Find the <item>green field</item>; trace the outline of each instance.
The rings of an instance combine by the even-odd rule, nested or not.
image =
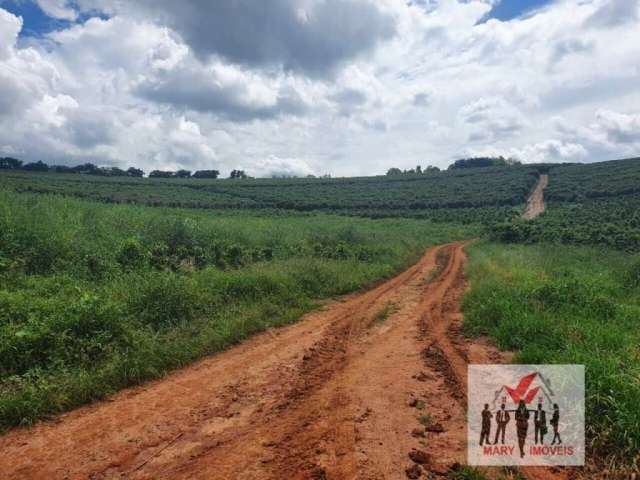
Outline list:
[[[492,226],[493,237],[498,240],[510,242],[525,243],[543,242],[584,245],[600,245],[633,252],[640,250],[640,158],[583,165],[556,166],[549,169],[550,181],[545,193],[547,212],[533,222],[513,221]]]
[[[598,244],[620,249],[640,250],[640,158],[588,164],[545,164],[463,169],[421,174],[351,178],[227,179],[207,180],[203,179],[106,177],[78,174],[38,173],[15,170],[0,170],[0,187],[18,192],[56,194],[106,202],[221,211],[251,211],[269,216],[296,213],[327,213],[374,218],[416,218],[434,221],[485,225],[497,240],[517,243],[552,242],[587,245]],[[547,213],[533,222],[518,222],[527,198],[541,172],[549,172],[550,182],[545,194]]]
[[[329,215],[260,217],[245,213],[222,215],[205,211],[104,204],[56,196],[0,192],[0,426],[22,424],[100,397],[128,385],[138,383],[232,344],[257,331],[294,321],[321,299],[349,292],[391,275],[415,261],[428,246],[478,234],[478,228],[406,219],[356,219]]]
[[[492,336],[501,348],[515,351],[518,362],[586,363],[588,415],[597,420],[589,434],[590,448],[599,457],[632,465],[640,448],[640,329],[640,159],[584,165],[537,165],[478,168],[414,175],[335,179],[227,180],[118,178],[0,170],[0,427],[29,423],[162,374],[209,353],[218,351],[262,329],[293,322],[324,299],[362,288],[411,264],[428,246],[459,239],[483,238],[469,248],[471,289],[464,302],[468,334]],[[518,219],[540,172],[550,173],[546,213],[529,223]]]
[[[493,168],[440,172],[418,175],[388,176],[353,178],[324,178],[216,180],[104,177],[75,174],[59,174],[0,170],[0,180],[5,187],[20,192],[49,193],[73,196],[113,203],[134,203],[147,205],[220,210],[241,209],[245,210],[330,213],[374,217],[412,217],[446,221],[454,220],[467,223],[496,221],[519,213],[518,207],[524,204],[530,191],[536,183],[537,167],[514,166],[507,168]]]
[[[487,335],[494,338],[500,348],[517,352],[515,363],[573,363],[586,365],[587,417],[591,420],[587,431],[590,452],[619,461],[640,460],[640,356],[640,254],[631,255],[602,248],[540,245],[530,246],[496,244],[483,241],[469,247],[470,260],[468,270],[471,287],[463,303],[466,331],[472,335]]]

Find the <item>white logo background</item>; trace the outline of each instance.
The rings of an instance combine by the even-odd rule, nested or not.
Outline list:
[[[554,466],[565,465],[584,466],[585,451],[584,432],[584,365],[470,365],[468,372],[468,464],[473,465],[549,465]],[[519,394],[529,402],[526,406],[529,414],[522,457],[520,450],[515,414],[519,404],[513,400],[519,398]],[[536,443],[535,411],[540,403],[546,414],[546,432],[543,443]],[[502,445],[501,433],[498,443],[494,444],[498,427],[496,416],[503,402],[511,420],[504,427],[505,441]],[[480,446],[485,403],[491,413],[490,421],[489,444],[484,437]],[[554,404],[558,404],[559,420],[557,430],[562,442],[555,441],[552,446],[555,430],[552,423]],[[485,425],[489,415],[485,411]]]

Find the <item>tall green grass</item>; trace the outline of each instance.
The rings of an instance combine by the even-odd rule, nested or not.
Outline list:
[[[477,234],[474,228],[412,220],[368,220],[325,215],[258,216],[240,212],[221,214],[209,211],[156,208],[131,205],[109,205],[56,196],[21,194],[0,191],[0,427],[24,424],[115,392],[119,389],[158,376],[210,353],[219,351],[261,330],[293,322],[316,305],[316,300],[350,292],[396,272],[416,260],[428,246]]]
[[[586,398],[589,447],[596,456],[630,463],[639,462],[640,442],[640,257],[605,249],[551,245],[518,246],[479,242],[469,246],[470,260],[468,266],[471,288],[463,302],[466,329],[472,335],[488,335],[495,338],[500,348],[517,351],[515,362],[523,363],[576,363],[586,365]]]

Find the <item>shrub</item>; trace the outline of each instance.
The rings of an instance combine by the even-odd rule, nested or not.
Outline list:
[[[629,289],[635,289],[640,287],[640,259],[636,259],[629,267],[624,276],[624,285]]]
[[[125,332],[122,322],[123,314],[120,307],[93,294],[83,293],[75,299],[64,298],[36,302],[19,294],[10,295],[12,324],[6,324],[0,332],[0,372],[7,374],[22,374],[33,368],[50,368],[56,365],[69,365],[88,364],[105,355],[107,345],[121,338]],[[0,313],[7,312],[0,298]]]
[[[95,280],[99,280],[103,279],[107,272],[109,268],[105,260],[102,256],[95,254],[90,254],[85,256],[85,260],[87,269],[89,274],[89,277]]]
[[[152,272],[138,279],[139,287],[134,291],[129,304],[129,309],[135,319],[148,326],[157,329],[190,320],[194,317],[200,306],[198,296],[197,288],[194,281],[186,276],[167,272]]]
[[[117,255],[117,260],[124,269],[133,270],[141,267],[146,263],[147,255],[143,247],[137,239],[133,238],[129,238],[120,244]]]

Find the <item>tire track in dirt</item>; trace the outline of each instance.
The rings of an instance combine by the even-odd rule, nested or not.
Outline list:
[[[415,266],[366,292],[350,295],[290,326],[258,335],[242,344],[154,382],[118,393],[109,400],[79,409],[29,429],[18,429],[0,437],[0,469],[3,479],[166,479],[405,479],[407,468],[415,468],[426,479],[426,472],[443,475],[454,465],[465,461],[466,425],[465,421],[467,363],[497,363],[506,359],[485,341],[470,341],[461,334],[462,317],[458,306],[465,287],[463,243],[433,247]],[[528,477],[542,479],[560,478],[556,472],[540,470],[525,472]],[[392,311],[386,320],[379,322],[382,310]],[[420,467],[408,457],[410,453],[424,464]]]

